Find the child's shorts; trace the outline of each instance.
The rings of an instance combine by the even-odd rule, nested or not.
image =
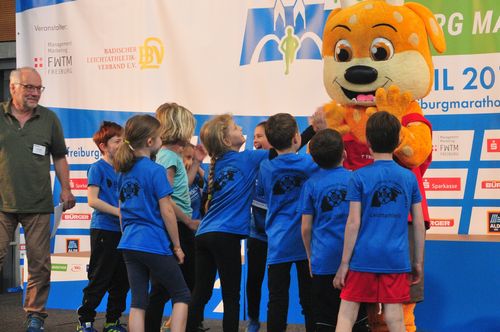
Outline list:
[[[353,271],[349,271],[346,278],[344,287],[341,292],[341,299],[352,302],[375,303],[404,303],[409,301],[410,297],[410,287],[411,281],[409,273],[385,274]]]

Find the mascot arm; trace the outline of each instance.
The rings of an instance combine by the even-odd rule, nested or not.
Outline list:
[[[398,160],[405,166],[411,169],[419,166],[426,161],[432,151],[432,139],[430,123],[423,117],[422,112],[417,102],[415,101],[411,103],[406,116],[403,117],[402,122],[402,126],[400,134],[400,143],[394,153]]]
[[[325,119],[327,127],[338,131],[342,135],[346,134],[346,133],[350,132],[350,127],[346,124],[345,119],[346,110],[343,106],[339,104],[334,101],[324,105],[323,108],[325,115]]]

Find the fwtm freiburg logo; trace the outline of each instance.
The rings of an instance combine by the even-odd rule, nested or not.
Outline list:
[[[337,1],[289,0],[275,0],[271,7],[269,1],[259,0],[254,0],[248,9],[241,55],[240,60],[240,66],[270,61],[283,61],[285,76],[290,72],[292,63],[296,60],[310,59],[321,60],[322,36],[325,21],[332,8],[338,7]]]
[[[487,213],[488,233],[499,234],[500,234],[500,211],[488,211]]]
[[[145,40],[143,45],[139,47],[140,57],[139,61],[140,69],[154,69],[159,68],[163,60],[164,54],[164,49],[163,44],[159,38],[150,37]]]

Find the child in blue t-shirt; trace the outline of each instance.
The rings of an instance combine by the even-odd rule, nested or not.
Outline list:
[[[202,319],[205,305],[210,298],[217,270],[221,281],[222,295],[224,306],[223,331],[238,332],[240,307],[241,261],[241,240],[249,235],[250,208],[253,195],[253,190],[260,162],[269,157],[269,152],[264,150],[246,151],[239,152],[245,141],[241,128],[234,121],[230,115],[224,114],[215,117],[205,123],[201,129],[200,136],[202,142],[211,158],[208,179],[204,189],[207,195],[206,212],[196,233],[196,260],[195,287],[189,309],[187,332],[196,331]]]
[[[195,146],[189,142],[184,148],[182,153],[183,161],[185,167],[188,174],[189,191],[191,203],[192,213],[192,219],[198,219],[198,220],[202,218],[202,196],[203,180],[205,176],[205,171],[202,167],[202,165],[194,162],[195,160],[194,158]],[[192,169],[198,169],[194,177],[190,177]]]
[[[409,170],[398,165],[393,159],[392,153],[399,143],[401,126],[399,120],[388,112],[380,111],[371,116],[367,122],[366,131],[367,142],[374,160],[372,164],[353,172],[346,198],[350,203],[349,214],[346,227],[342,260],[334,280],[334,287],[341,289],[341,300],[336,332],[351,331],[361,302],[383,304],[385,321],[390,331],[405,331],[402,304],[410,299],[410,283],[418,283],[423,275],[424,226],[421,205],[421,196],[415,175]],[[408,239],[407,217],[410,211],[413,220],[415,247],[413,266],[411,266]]]
[[[315,319],[317,332],[330,332],[335,330],[340,303],[340,291],[333,287],[333,278],[340,264],[342,254],[344,231],[349,209],[349,205],[345,198],[351,173],[341,166],[344,153],[344,149],[342,137],[338,132],[331,129],[325,129],[317,133],[309,144],[309,150],[313,160],[322,168],[305,182],[301,197],[301,205],[299,211],[302,215],[302,237],[309,262],[313,290]]]
[[[131,331],[145,331],[145,312],[148,302],[149,279],[153,279],[166,289],[172,300],[173,306],[171,321],[171,331],[179,332],[184,331],[190,294],[178,264],[183,264],[184,254],[180,246],[177,223],[170,195],[173,191],[170,185],[164,168],[151,160],[162,146],[160,122],[150,115],[136,115],[128,120],[125,127],[124,143],[117,151],[114,162],[116,169],[121,173],[118,179],[120,211],[123,234],[118,248],[122,250],[128,273],[132,296],[129,324]]]
[[[301,139],[295,119],[289,114],[280,113],[272,116],[266,121],[265,130],[267,139],[277,152],[278,156],[271,160],[266,160],[260,165],[259,178],[267,205],[266,232],[268,239],[268,253],[267,258],[269,299],[267,316],[268,320],[267,325],[269,331],[285,331],[287,318],[291,265],[295,263],[297,269],[300,301],[305,317],[307,331],[314,331],[315,327],[312,308],[311,287],[311,281],[306,254],[301,237],[301,216],[297,211],[300,194],[303,184],[311,175],[319,170],[309,155],[296,153],[301,144]]]
[[[114,122],[104,121],[97,132],[93,135],[93,140],[102,154],[102,158],[90,166],[88,173],[88,205],[94,209],[90,227],[91,255],[88,270],[88,276],[89,282],[83,291],[82,305],[78,308],[79,324],[77,331],[84,332],[98,331],[93,327],[97,308],[106,292],[109,293],[104,331],[127,331],[120,323],[119,319],[126,306],[126,298],[129,287],[126,269],[121,252],[116,249],[121,238],[121,231],[119,221],[117,182],[117,175],[112,165],[115,153],[122,142],[123,128]]]
[[[189,290],[194,290],[195,271],[194,260],[194,231],[198,228],[199,221],[192,217],[192,213],[188,177],[196,174],[195,170],[187,172],[183,164],[182,155],[183,149],[189,142],[194,133],[195,121],[193,114],[184,107],[175,103],[163,103],[156,111],[156,117],[160,122],[162,146],[156,156],[156,163],[160,164],[166,171],[169,183],[173,190],[172,197],[174,213],[177,219],[180,244],[185,256],[184,262],[180,267]],[[170,295],[164,287],[156,280],[152,278],[151,289],[148,307],[146,311],[146,332],[156,332],[160,330],[165,303],[170,299]],[[198,166],[207,154],[202,147],[196,147],[194,155],[194,163]],[[169,328],[170,320],[165,323],[165,327]]]

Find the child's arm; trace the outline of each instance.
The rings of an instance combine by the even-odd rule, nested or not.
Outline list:
[[[343,288],[345,284],[345,280],[347,273],[349,269],[349,263],[351,259],[353,251],[357,238],[360,226],[361,212],[361,202],[355,201],[350,202],[349,214],[345,230],[344,246],[341,264],[335,276],[333,283],[334,287],[339,289]]]
[[[204,159],[207,155],[207,151],[205,149],[202,145],[197,145],[194,149],[194,154],[193,163],[187,172],[188,180],[188,185],[191,186],[195,178],[197,173],[199,173],[201,168],[201,172],[204,172],[203,171],[200,166]],[[203,177],[203,173],[199,175]]]
[[[309,214],[303,214],[302,217],[302,224],[301,229],[302,233],[302,237],[308,260],[309,264],[309,271],[312,278],[311,261],[311,250],[310,246],[311,240],[311,235],[313,216]]]
[[[414,227],[414,257],[412,269],[412,273],[413,277],[412,284],[416,284],[419,283],[423,275],[423,268],[425,233],[425,228],[421,203],[417,203],[412,205],[411,210],[413,229]]]
[[[88,188],[87,192],[88,200],[88,205],[94,209],[95,209],[101,212],[116,216],[119,216],[119,211],[118,207],[113,206],[98,198],[98,196],[100,188],[97,186],[89,185]]]
[[[198,220],[193,220],[180,209],[174,201],[171,201],[173,209],[176,219],[182,222],[189,228],[194,231],[198,228],[200,221]],[[170,185],[173,189],[174,183],[174,178],[176,171],[176,167],[172,166],[167,169],[167,177]]]
[[[173,246],[173,251],[179,262],[179,264],[182,264],[184,260],[184,254],[180,246],[179,234],[178,231],[176,218],[172,207],[173,203],[170,196],[165,196],[159,200],[160,212],[166,228],[168,234]]]

